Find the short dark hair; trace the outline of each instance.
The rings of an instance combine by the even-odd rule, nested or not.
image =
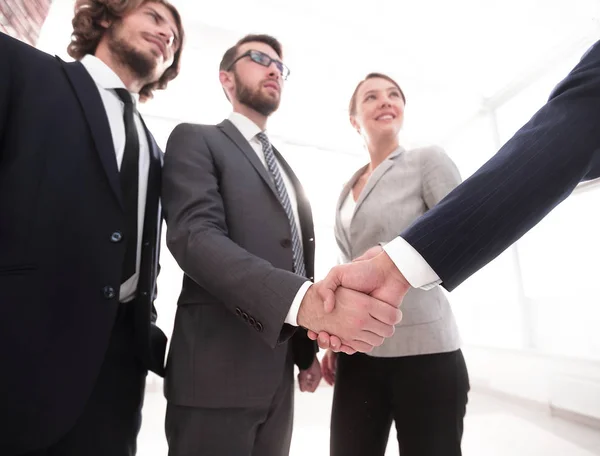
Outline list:
[[[367,80],[377,78],[384,79],[390,82],[397,87],[404,102],[406,104],[406,99],[404,94],[398,83],[393,79],[385,74],[373,72],[368,74],[363,80],[358,83],[350,100],[349,109],[349,114],[352,116],[356,114],[356,106],[357,102],[356,98],[359,89]]]
[[[230,67],[238,56],[239,47],[244,44],[251,42],[258,42],[263,43],[271,47],[276,53],[281,60],[283,57],[281,43],[275,38],[269,35],[263,34],[249,34],[241,39],[233,46],[226,51],[221,61],[219,68],[220,71],[228,71]]]

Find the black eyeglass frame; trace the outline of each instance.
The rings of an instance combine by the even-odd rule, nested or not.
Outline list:
[[[284,63],[279,60],[271,58],[268,54],[257,50],[249,50],[237,57],[229,66],[226,71],[231,71],[232,67],[242,58],[249,57],[253,62],[268,68],[274,62],[277,69],[278,69],[284,81],[288,78],[290,74],[290,70]]]

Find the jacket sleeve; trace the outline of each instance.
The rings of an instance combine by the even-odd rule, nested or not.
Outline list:
[[[445,288],[452,290],[492,260],[534,226],[570,194],[580,181],[600,176],[600,42],[594,45],[571,72],[557,87],[546,104],[482,167],[434,208],[420,218],[400,235],[415,248],[439,276]]]
[[[163,172],[163,191],[162,195],[167,225],[167,245],[184,273],[206,290],[231,312],[242,318],[250,316],[261,322],[262,330],[255,332],[273,347],[292,336],[296,328],[283,323],[296,294],[306,279],[291,272],[276,268],[266,261],[248,252],[229,238],[223,199],[219,188],[219,171],[203,135],[203,126],[183,124],[175,128],[168,141]]]

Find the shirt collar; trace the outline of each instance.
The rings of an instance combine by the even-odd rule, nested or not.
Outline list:
[[[257,134],[261,132],[261,129],[251,120],[242,114],[236,112],[232,112],[229,117],[228,120],[233,123],[235,127],[239,130],[243,137],[248,141],[254,139]]]
[[[113,69],[100,59],[93,55],[87,53],[80,61],[81,63],[86,69],[96,84],[103,89],[107,90],[119,88],[127,89],[125,85],[116,73],[112,70]],[[137,103],[139,99],[139,94],[130,92],[135,103]]]

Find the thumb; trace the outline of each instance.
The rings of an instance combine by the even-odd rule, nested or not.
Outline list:
[[[368,260],[376,256],[382,252],[383,248],[382,247],[378,245],[373,247],[369,249],[360,256],[352,261],[353,262]]]
[[[326,313],[332,312],[335,306],[335,292],[341,284],[341,269],[339,266],[333,268],[325,278],[319,284],[317,291],[318,295],[322,300],[324,305],[324,309]]]

